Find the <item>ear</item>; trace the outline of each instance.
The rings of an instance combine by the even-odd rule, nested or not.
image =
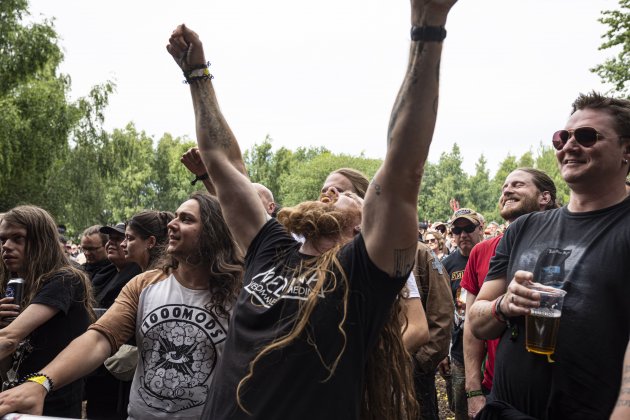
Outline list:
[[[539,200],[538,198],[539,206],[543,209],[549,204],[551,200],[551,196],[549,191],[544,191],[539,194]]]
[[[151,248],[155,247],[157,241],[155,236],[150,236],[147,240],[147,248],[149,249],[153,249]]]

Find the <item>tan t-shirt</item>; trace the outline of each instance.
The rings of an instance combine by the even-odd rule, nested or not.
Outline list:
[[[159,270],[152,270],[136,276],[123,289],[113,305],[91,328],[105,335],[111,343],[113,353],[135,333],[139,359],[132,385],[128,414],[130,419],[196,419],[200,417],[217,361],[221,355],[227,332],[227,320],[205,309],[205,305],[210,302],[210,290],[190,290],[181,285],[173,275],[168,275]]]

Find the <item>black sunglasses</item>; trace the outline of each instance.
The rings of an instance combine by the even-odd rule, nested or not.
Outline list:
[[[478,224],[470,224],[463,227],[453,226],[451,230],[453,234],[458,235],[462,233],[463,230],[467,233],[471,233],[475,231],[479,226]]]
[[[591,147],[599,140],[603,138],[602,134],[592,127],[581,127],[574,130],[559,130],[554,133],[552,139],[553,146],[558,150],[561,150],[571,137],[573,136],[578,144],[584,147]]]

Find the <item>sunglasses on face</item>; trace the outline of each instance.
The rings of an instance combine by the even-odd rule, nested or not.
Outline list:
[[[584,147],[592,147],[599,139],[603,138],[602,134],[592,127],[581,127],[574,130],[559,130],[554,133],[552,139],[552,143],[556,150],[561,150],[571,137],[573,136],[578,144]]]
[[[437,239],[433,238],[429,239],[427,239],[426,242],[429,243],[437,243]]]
[[[453,234],[458,235],[459,235],[464,231],[467,233],[472,233],[480,226],[471,224],[464,227],[453,226],[451,230]]]

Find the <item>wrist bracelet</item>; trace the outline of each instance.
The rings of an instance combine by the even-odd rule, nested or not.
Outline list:
[[[502,300],[505,295],[503,295],[493,301],[491,309],[491,312],[494,318],[499,321],[503,323],[506,323],[506,319],[500,309],[500,304]]]
[[[470,391],[466,392],[466,397],[469,398],[480,396],[483,396],[484,394],[482,390],[472,390],[474,391]]]
[[[501,304],[506,295],[504,294],[497,299],[496,312],[499,317],[503,319],[503,322],[507,322],[508,321],[508,317],[505,315],[501,309]]]
[[[209,177],[208,173],[207,172],[205,173],[200,175],[196,175],[194,179],[191,181],[191,185],[195,185],[197,182],[198,181],[202,181],[208,179]]]
[[[411,26],[411,40],[414,41],[437,42],[441,42],[446,38],[447,32],[443,26]]]
[[[45,388],[48,394],[53,388],[53,382],[51,378],[45,374],[37,372],[39,373],[34,373],[27,375],[22,379],[21,383],[27,382],[33,382],[37,383],[41,385]]]
[[[199,80],[213,80],[213,75],[209,72],[208,68],[210,65],[210,61],[205,63],[192,66],[192,69],[188,72],[184,72],[185,81],[183,82],[189,84]]]

